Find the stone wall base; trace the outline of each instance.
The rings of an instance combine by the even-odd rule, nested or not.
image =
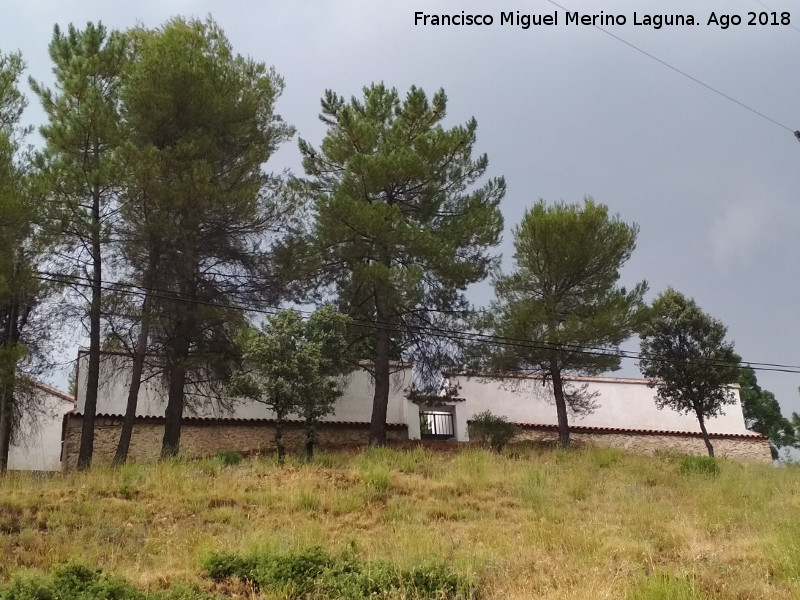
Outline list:
[[[671,435],[639,433],[623,433],[581,432],[571,431],[570,439],[580,444],[613,447],[630,452],[651,455],[659,451],[669,451],[684,454],[708,456],[703,437],[691,435]],[[716,457],[729,459],[771,463],[772,459],[768,439],[761,438],[712,437],[711,441]],[[518,442],[529,441],[543,443],[557,443],[558,433],[555,429],[520,428],[513,441]]]
[[[269,423],[185,421],[181,427],[180,456],[195,458],[212,455],[220,450],[230,450],[245,454],[266,454],[275,452],[274,435],[274,425]],[[145,462],[157,460],[160,454],[164,429],[163,420],[148,419],[137,422],[133,429],[129,453],[129,459]],[[325,450],[365,447],[368,442],[369,427],[365,424],[322,424],[318,429],[318,449]],[[115,454],[122,426],[122,418],[96,417],[93,463],[110,463]],[[62,469],[75,469],[79,452],[82,422],[82,417],[70,415],[66,421],[62,460]],[[283,441],[289,453],[299,454],[304,452],[304,432],[302,424],[290,423],[284,427]],[[392,427],[387,430],[387,439],[390,443],[408,439],[407,428]]]
[[[222,450],[230,450],[245,454],[267,454],[275,452],[273,423],[210,421],[189,421],[183,423],[179,455],[191,458],[208,456]],[[683,454],[707,455],[702,437],[692,436],[628,433],[573,432],[570,438],[579,444],[613,447],[636,453],[653,454],[658,451],[670,451]],[[722,458],[768,463],[772,460],[767,438],[712,437],[715,455]],[[322,424],[318,430],[318,449],[330,451],[366,447],[368,440],[368,424]],[[159,459],[164,429],[163,420],[149,419],[137,422],[133,430],[129,456],[133,460],[146,462]],[[122,425],[122,418],[99,417],[96,419],[93,463],[109,463],[115,454]],[[76,467],[81,436],[82,417],[68,414],[65,423],[62,468],[69,469]],[[553,428],[519,428],[515,442],[556,443],[559,435]],[[304,433],[302,424],[290,423],[285,426],[283,440],[289,453],[300,454],[304,453]],[[409,441],[407,427],[390,427],[387,431],[387,442],[391,445],[401,447],[420,444],[420,441]],[[460,444],[453,442],[428,442],[423,445],[430,448],[455,449]]]

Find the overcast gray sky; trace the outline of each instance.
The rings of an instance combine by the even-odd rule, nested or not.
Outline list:
[[[474,116],[478,122],[478,150],[489,154],[491,175],[505,175],[509,189],[503,207],[507,229],[501,249],[510,268],[510,229],[537,198],[577,202],[589,194],[641,228],[638,246],[622,277],[628,284],[647,278],[653,296],[670,285],[695,298],[703,309],[725,322],[741,356],[748,361],[800,365],[800,322],[797,317],[800,288],[800,144],[787,129],[800,129],[800,3],[792,0],[558,0],[568,11],[625,15],[627,24],[605,27],[619,37],[774,120],[778,125],[704,88],[592,26],[565,24],[565,11],[544,0],[471,1],[401,0],[150,1],[134,2],[35,0],[4,4],[0,32],[0,51],[22,50],[33,78],[51,82],[47,46],[54,26],[100,20],[109,27],[158,26],[173,15],[215,17],[237,51],[274,66],[287,83],[277,110],[308,140],[318,145],[325,129],[317,119],[320,97],[327,87],[349,98],[370,82],[382,81],[403,91],[416,84],[431,93],[442,86],[449,96],[448,123],[454,125]],[[775,392],[785,412],[800,411],[800,374],[757,372],[760,385]],[[491,14],[493,26],[414,26],[415,11],[431,14]],[[559,25],[524,28],[500,24],[501,11],[559,15]],[[692,14],[700,25],[656,28],[634,24],[634,11],[642,22],[644,14]],[[790,26],[746,26],[750,12],[791,12]],[[279,151],[269,168],[301,168],[296,139]],[[707,23],[710,13],[741,15],[742,25],[725,29]],[[39,126],[43,114],[32,97],[27,121]],[[474,302],[489,301],[485,286],[474,291]],[[637,376],[637,366],[628,360],[622,374]]]

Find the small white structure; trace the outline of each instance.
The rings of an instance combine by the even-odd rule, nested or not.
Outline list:
[[[14,435],[14,440],[9,449],[8,470],[55,471],[61,470],[62,432],[65,415],[74,409],[76,403],[72,397],[61,391],[36,381],[34,385],[35,403],[31,410],[25,412]]]

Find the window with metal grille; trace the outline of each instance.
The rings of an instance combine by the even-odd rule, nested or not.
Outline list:
[[[420,412],[420,431],[422,439],[441,440],[449,439],[454,437],[455,433],[454,429],[453,414],[449,412],[427,411],[425,412]]]

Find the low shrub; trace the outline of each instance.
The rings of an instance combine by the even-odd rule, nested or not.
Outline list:
[[[468,427],[469,438],[473,441],[499,452],[511,441],[516,434],[516,427],[503,416],[497,416],[487,410],[474,416]]]
[[[14,579],[7,589],[0,590],[0,600],[55,600],[59,599],[82,600],[212,600],[219,597],[189,586],[179,584],[169,589],[147,594],[123,579],[105,574],[101,569],[94,569],[78,564],[71,563],[57,568],[51,575],[38,575],[32,574]]]
[[[216,452],[215,457],[220,464],[224,466],[231,466],[236,465],[242,462],[243,456],[239,453],[234,451],[228,450],[223,450]]]
[[[263,593],[319,600],[335,598],[346,600],[404,598],[411,600],[437,599],[438,600],[475,598],[477,589],[471,579],[454,573],[444,562],[435,560],[408,568],[400,568],[386,561],[362,562],[352,549],[336,555],[330,554],[318,547],[298,552],[281,554],[263,553],[246,556],[224,553],[214,554],[207,559],[204,566],[211,578],[219,582],[232,577],[251,582]]]
[[[711,477],[715,477],[719,475],[720,471],[719,463],[715,458],[703,456],[685,456],[680,459],[679,468],[680,473],[684,475],[691,474],[696,474]]]

